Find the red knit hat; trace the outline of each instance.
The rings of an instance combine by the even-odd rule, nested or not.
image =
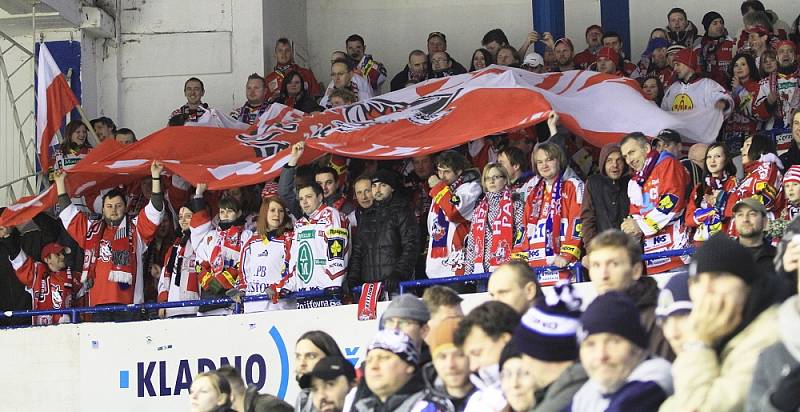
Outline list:
[[[618,64],[620,59],[620,55],[615,49],[608,47],[603,47],[599,49],[597,55],[597,59],[606,58],[612,61],[616,64]]]
[[[697,54],[691,49],[687,48],[679,51],[673,56],[673,62],[678,62],[682,63],[686,65],[696,72],[698,69],[698,61]]]
[[[792,182],[800,183],[800,165],[792,165],[787,171],[783,179],[783,183]]]
[[[273,182],[267,182],[264,187],[262,191],[261,195],[264,199],[278,195],[278,184]]]

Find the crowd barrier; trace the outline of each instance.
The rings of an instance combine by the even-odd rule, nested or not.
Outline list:
[[[2,314],[6,317],[29,317],[45,315],[55,315],[68,314],[74,324],[80,321],[80,314],[86,314],[120,312],[131,312],[150,311],[169,308],[192,307],[207,305],[233,305],[233,313],[242,313],[243,302],[262,301],[272,299],[267,295],[251,295],[242,297],[240,302],[236,302],[230,298],[210,299],[124,305],[111,305],[88,307],[76,307],[64,309],[16,311],[7,311]],[[399,290],[401,294],[412,288],[416,288],[459,283],[487,281],[491,273],[476,274],[439,278],[404,281],[399,283]],[[690,255],[694,252],[693,248],[675,250],[641,255],[644,261],[659,258]],[[322,298],[328,296],[328,292],[324,290],[314,290],[296,292],[280,297],[284,299],[305,299]],[[566,267],[574,273],[574,281],[579,284],[586,280],[583,274],[585,270],[580,263],[577,262]],[[553,266],[534,268],[535,273],[539,276],[550,271],[558,271],[564,269]],[[356,287],[352,291],[355,296],[360,293],[360,288]]]

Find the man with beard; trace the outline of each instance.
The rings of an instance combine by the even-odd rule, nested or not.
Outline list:
[[[738,241],[741,245],[746,247],[752,254],[760,273],[765,274],[770,274],[775,272],[775,268],[773,260],[777,252],[775,247],[765,240],[764,235],[764,230],[768,221],[766,208],[761,202],[753,198],[747,198],[740,201],[733,207],[735,227],[738,233]]]
[[[763,78],[758,94],[753,104],[754,112],[759,119],[766,122],[765,130],[780,129],[791,127],[791,114],[800,107],[800,71],[796,62],[796,46],[792,41],[784,40],[778,42],[776,46],[778,65],[778,72]]]
[[[377,95],[381,94],[380,89],[381,85],[385,82],[387,74],[386,69],[383,64],[377,61],[370,55],[365,53],[366,47],[363,37],[357,34],[353,34],[348,37],[345,44],[348,56],[352,59],[355,64],[356,72],[367,79],[372,89],[373,95]]]
[[[727,73],[733,57],[734,40],[728,36],[723,17],[714,10],[705,14],[703,18],[702,23],[705,29],[705,35],[695,41],[694,49],[699,55],[701,71],[717,82],[723,87],[727,87],[730,83]]]
[[[322,412],[343,412],[345,398],[349,391],[356,386],[356,374],[353,365],[347,360],[339,356],[328,356],[318,362],[310,373],[304,375],[299,381],[301,388],[311,388],[311,396],[315,411]]]
[[[271,99],[277,97],[281,90],[284,78],[290,72],[294,71],[300,73],[304,81],[305,85],[304,89],[308,91],[309,95],[315,97],[322,95],[319,83],[311,70],[297,65],[293,60],[293,47],[291,42],[286,38],[279,38],[276,42],[274,50],[274,56],[276,63],[273,71],[265,76],[266,90],[266,94],[265,98]]]
[[[573,59],[576,66],[582,69],[586,69],[594,63],[596,59],[596,54],[602,45],[602,41],[603,31],[601,26],[595,24],[590,26],[586,29],[585,36],[587,47],[584,51],[576,54]]]
[[[252,125],[256,123],[261,115],[268,109],[269,105],[265,99],[266,85],[265,79],[256,73],[252,73],[248,78],[246,85],[246,94],[247,102],[239,108],[231,111],[231,117],[245,123]]]
[[[143,272],[142,256],[148,244],[153,238],[163,217],[164,199],[161,189],[161,175],[164,165],[155,160],[151,165],[152,193],[149,203],[137,216],[132,218],[127,215],[125,195],[118,190],[111,190],[103,196],[102,219],[91,220],[72,204],[66,190],[66,174],[62,171],[56,171],[55,178],[61,211],[59,217],[70,236],[85,250],[84,267],[80,280],[89,290],[89,306],[117,304],[134,304],[143,302]],[[120,321],[133,320],[130,312],[109,312],[95,314],[92,318],[96,321]]]

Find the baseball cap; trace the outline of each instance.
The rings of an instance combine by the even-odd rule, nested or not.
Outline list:
[[[57,243],[50,243],[46,245],[42,248],[41,255],[43,259],[51,255],[52,254],[57,254],[63,252],[65,248],[61,245]]]
[[[675,315],[682,315],[690,313],[693,306],[689,294],[688,281],[689,277],[688,273],[681,273],[673,275],[659,293],[658,304],[655,310],[656,318],[663,319]]]
[[[522,66],[528,66],[533,68],[535,67],[542,66],[544,63],[543,57],[539,54],[535,52],[525,54],[525,57],[523,61]]]
[[[302,376],[299,382],[300,387],[304,389],[311,387],[312,378],[317,378],[327,381],[335,379],[341,376],[345,376],[349,382],[355,380],[355,368],[349,361],[339,356],[328,356],[318,361],[312,371]]]
[[[749,197],[741,200],[734,205],[733,212],[735,213],[743,207],[746,207],[765,215],[767,214],[767,210],[763,203],[757,199],[753,197]]]

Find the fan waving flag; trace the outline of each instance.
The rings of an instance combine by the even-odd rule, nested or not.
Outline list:
[[[60,128],[64,118],[69,112],[79,104],[77,99],[46,46],[43,42],[39,47],[37,76],[38,82],[37,87],[36,148],[42,170],[47,171],[50,166],[50,160],[49,149],[56,133]]]

